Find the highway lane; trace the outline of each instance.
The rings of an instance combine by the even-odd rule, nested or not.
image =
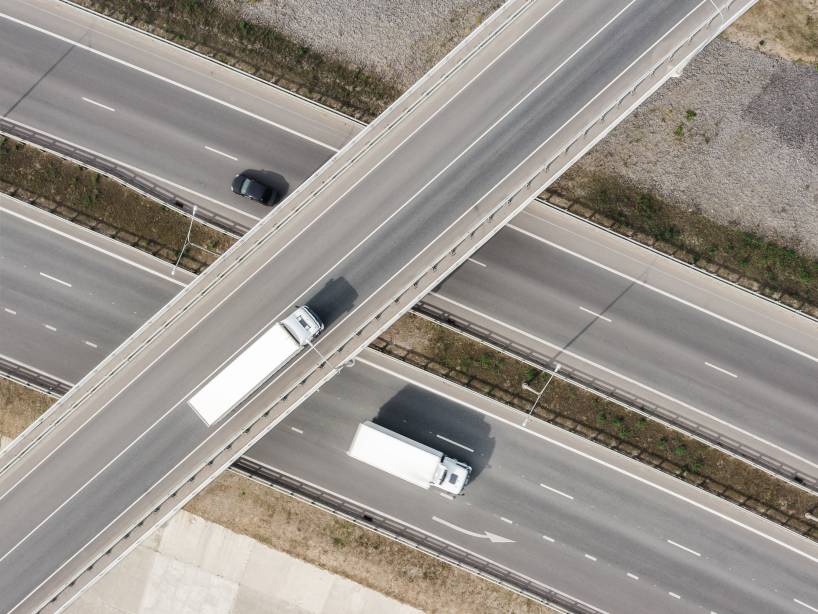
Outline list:
[[[4,195],[0,195],[0,341],[0,355],[72,385],[78,381],[190,281],[194,276],[181,269],[174,278],[170,274],[170,265],[139,252],[117,241],[83,228]]]
[[[249,457],[460,546],[601,609],[612,613],[699,612],[788,612],[808,614],[806,605],[818,606],[818,546],[749,513],[629,459],[536,420],[529,431],[520,427],[520,413],[370,350],[363,353],[356,365],[330,382],[247,453]],[[425,492],[345,455],[358,423],[369,419],[472,464],[475,475],[462,496],[451,502],[434,489]],[[486,531],[514,542],[493,542],[478,535]],[[716,517],[709,509],[725,514],[728,519]],[[786,547],[771,539],[785,539]]]
[[[3,117],[110,159],[165,186],[168,190],[247,229],[270,209],[230,193],[230,183],[235,173],[248,169],[257,171],[286,194],[297,186],[360,130],[360,124],[263,83],[215,66],[212,62],[64,4],[44,0],[0,1],[0,113]]]
[[[545,206],[533,204],[424,301],[494,334],[496,339],[512,340],[525,354],[530,351],[544,362],[561,364],[585,380],[592,381],[701,432],[718,434],[728,445],[745,450],[752,457],[773,459],[787,468],[784,472],[818,485],[818,458],[813,435],[818,429],[818,328],[813,321],[690,269]]]
[[[92,378],[69,393],[57,409],[83,398],[82,406],[54,426],[44,421],[47,437],[3,473],[0,516],[13,529],[0,536],[0,594],[11,605],[58,571],[41,564],[46,558],[54,565],[106,549],[108,527],[134,521],[189,475],[224,447],[226,432],[238,432],[313,369],[318,357],[305,352],[244,408],[208,432],[182,401],[234,352],[297,302],[309,301],[330,324],[318,348],[328,352],[353,335],[373,314],[366,301],[377,296],[377,305],[388,303],[392,292],[418,271],[403,268],[424,247],[432,244],[412,266],[430,266],[450,244],[439,232],[470,209],[485,193],[502,202],[511,187],[499,180],[564,125],[573,114],[592,122],[599,112],[590,102],[613,104],[643,69],[637,60],[670,30],[674,39],[687,40],[690,29],[710,20],[713,8],[706,3],[620,3],[573,5],[540,2],[528,10],[543,16],[517,20],[445,83],[423,99],[418,112],[395,125],[371,147],[362,140],[355,146],[367,148],[352,170],[322,189],[322,199],[304,204],[299,214],[272,234],[264,235],[303,201],[304,190],[269,217],[227,257],[212,267],[121,353],[123,357],[156,329],[165,331],[85,398],[98,380]],[[203,300],[190,300],[216,277],[221,281]],[[224,275],[235,260],[241,259],[240,275]],[[392,117],[388,115],[369,130],[376,133]],[[556,153],[565,149],[559,139],[549,145]],[[121,359],[115,355],[105,363],[112,369]],[[318,186],[327,176],[320,173],[312,181]],[[460,228],[474,227],[465,217]],[[487,65],[485,56],[499,59]],[[540,86],[553,78],[550,89]]]

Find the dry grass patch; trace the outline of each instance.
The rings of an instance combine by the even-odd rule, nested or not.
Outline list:
[[[185,510],[242,534],[427,612],[442,613],[470,612],[475,614],[500,612],[528,614],[552,612],[547,608],[427,555],[234,473],[225,472],[187,505]]]
[[[0,435],[11,438],[16,437],[36,419],[45,412],[54,401],[54,399],[44,394],[11,381],[0,376]]]
[[[818,0],[760,0],[757,4],[725,31],[724,35],[728,40],[790,60],[818,64]]]

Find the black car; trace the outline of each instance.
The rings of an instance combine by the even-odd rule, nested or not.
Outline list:
[[[279,195],[274,188],[244,174],[239,174],[234,178],[231,188],[234,193],[265,205],[274,205]]]

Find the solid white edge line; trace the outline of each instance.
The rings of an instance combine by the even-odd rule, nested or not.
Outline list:
[[[64,281],[55,277],[50,275],[43,272],[39,272],[39,275],[57,283],[61,284],[70,288],[72,287],[72,284]]]
[[[729,376],[737,379],[739,376],[725,369],[715,365],[709,362],[705,361],[705,365],[713,369]]]
[[[96,106],[102,108],[111,112],[115,112],[115,109],[109,106],[103,104],[94,100],[90,99],[86,97],[82,97],[82,100],[86,102]]]
[[[65,384],[70,387],[73,383],[56,376],[37,368],[6,355],[0,353],[0,358],[17,365],[59,382]]]
[[[510,223],[505,226],[559,250],[578,258],[592,265],[625,279],[631,283],[638,285],[666,297],[755,336],[812,361],[818,363],[818,357],[800,350],[723,316],[664,290],[658,288],[636,278],[555,243],[536,234]]]
[[[719,424],[730,428],[737,432],[751,438],[810,466],[818,468],[818,464],[746,430],[717,417],[661,391],[586,358],[557,344],[545,340],[516,327],[510,325],[470,307],[435,292],[429,294],[488,320],[518,334],[557,351],[620,379],[667,400],[686,408]]]
[[[818,608],[816,608],[796,598],[793,598],[793,601],[799,605],[800,605],[814,612],[818,613]]]
[[[543,483],[540,483],[540,486],[545,489],[555,493],[572,501],[574,498],[573,496],[554,488],[547,485]]]
[[[670,544],[678,548],[694,555],[698,557],[702,557],[700,553],[678,543],[672,540],[668,539],[666,541]]]
[[[91,249],[146,272],[162,278],[184,288],[187,284],[143,265],[137,263],[127,258],[109,251],[101,247],[41,222],[9,209],[0,205],[0,212],[8,213],[13,216],[44,229],[57,235],[83,245]],[[116,241],[103,235],[98,235],[106,240]],[[117,242],[116,244],[126,248],[126,244]],[[77,229],[85,229],[77,225]],[[25,203],[21,203],[27,206],[31,206]],[[93,236],[97,238],[97,233]]]
[[[530,430],[515,422],[506,419],[463,400],[404,375],[367,360],[359,355],[355,362],[362,363],[426,390],[436,395],[473,410],[481,414],[515,429],[520,430],[596,464],[611,470],[664,494],[701,510],[817,564],[818,556],[813,556],[802,550],[726,514],[675,491],[599,458],[552,437]],[[470,395],[478,396],[485,403],[507,409],[507,406],[467,389],[462,389]],[[558,428],[543,422],[544,427],[553,429],[568,439],[580,437],[567,431],[561,432]],[[445,387],[457,386],[424,370],[423,374],[433,379],[441,381]],[[659,476],[671,478],[646,465],[639,465],[650,471],[656,471]],[[679,487],[694,489],[694,487],[677,479]],[[813,548],[813,543],[799,535],[793,534]],[[732,504],[728,504],[741,513],[752,514]],[[623,456],[621,460],[624,464],[628,462],[638,462]],[[774,527],[779,528],[769,520],[758,518]],[[715,499],[715,495],[703,492],[701,494]],[[608,449],[600,447],[600,451]]]
[[[293,135],[334,152],[339,151],[335,147],[250,111],[242,108],[211,95],[131,63],[64,36],[14,17],[0,11],[0,17],[12,22],[63,42],[156,79],[234,111]]]

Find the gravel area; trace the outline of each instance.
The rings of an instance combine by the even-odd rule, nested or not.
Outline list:
[[[409,1],[371,0],[215,0],[223,9],[237,12],[247,21],[272,27],[304,45],[327,55],[342,59],[404,87],[411,85],[503,2],[499,0],[413,0]]]
[[[792,63],[718,38],[686,67],[682,76],[667,83],[593,149],[560,180],[562,190],[582,194],[583,179],[598,174],[617,175],[641,189],[655,193],[680,206],[699,211],[718,222],[751,230],[797,249],[810,256],[818,256],[818,71],[812,65]]]

